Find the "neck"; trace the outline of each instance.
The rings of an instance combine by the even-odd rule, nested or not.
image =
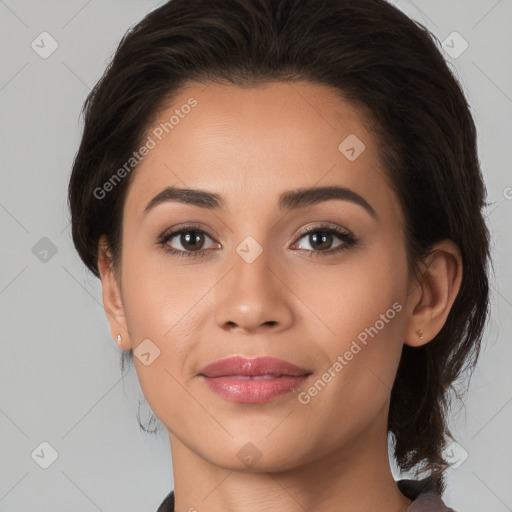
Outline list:
[[[190,511],[213,512],[220,510],[227,512],[254,512],[264,510],[277,510],[281,512],[300,512],[304,510],[311,512],[368,512],[376,510],[383,512],[403,512],[411,501],[399,492],[389,465],[386,424],[387,409],[383,415],[343,446],[323,454],[313,453],[302,464],[286,470],[277,470],[258,464],[250,470],[241,471],[237,468],[220,467],[183,444],[176,436],[170,433],[170,439],[175,481],[175,511],[180,512]]]

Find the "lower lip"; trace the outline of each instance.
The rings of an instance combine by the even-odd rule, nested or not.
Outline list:
[[[205,382],[209,388],[223,397],[231,401],[249,403],[257,403],[266,402],[284,394],[291,392],[298,387],[307,379],[308,375],[302,375],[300,376],[285,376],[263,379],[241,379],[233,377],[207,377],[203,376]]]

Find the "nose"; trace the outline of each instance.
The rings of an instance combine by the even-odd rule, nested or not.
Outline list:
[[[275,333],[290,327],[294,317],[292,307],[293,294],[287,283],[284,265],[279,265],[268,256],[268,252],[264,250],[255,260],[250,263],[246,261],[235,252],[230,262],[232,266],[231,270],[218,286],[216,292],[215,320],[217,325],[226,331],[263,332],[270,330]]]

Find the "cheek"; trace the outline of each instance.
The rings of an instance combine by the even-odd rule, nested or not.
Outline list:
[[[371,247],[359,247],[347,252],[340,264],[328,265],[305,266],[295,274],[296,278],[292,285],[297,296],[301,298],[313,314],[308,314],[304,321],[318,326],[319,332],[318,340],[331,358],[346,349],[349,344],[361,334],[360,339],[364,342],[366,329],[370,329],[375,334],[375,324],[378,331],[379,339],[386,338],[386,342],[371,348],[379,351],[390,344],[400,345],[405,323],[405,315],[396,314],[405,308],[408,278],[406,253],[400,243],[394,243],[393,239],[383,237],[372,243]]]
[[[324,377],[329,383],[323,388],[321,383],[311,392],[321,399],[311,398],[312,409],[316,409],[315,402],[320,406],[316,413],[321,415],[323,410],[339,420],[336,425],[346,420],[346,411],[357,411],[353,418],[354,426],[362,427],[384,404],[391,391],[402,349],[406,326],[405,303],[407,288],[407,263],[405,250],[390,242],[352,256],[335,270],[325,267],[315,273],[314,279],[304,279],[297,294],[301,293],[308,305],[321,319],[323,324],[318,327],[325,335],[317,337],[318,342],[317,351],[321,350],[324,355],[323,365]]]
[[[134,363],[140,385],[146,399],[153,412],[168,425],[168,420],[172,417],[172,426],[177,429],[187,431],[188,421],[182,413],[185,409],[201,417],[204,411],[194,409],[197,405],[184,390],[188,383],[184,367],[188,357],[199,341],[198,328],[202,325],[197,316],[205,315],[206,303],[199,300],[211,286],[198,276],[186,276],[175,267],[158,268],[143,250],[137,251],[132,245],[131,252],[126,251],[123,256],[123,299],[130,338],[134,355]],[[147,365],[137,356],[144,346],[148,346],[151,362]],[[139,346],[143,341],[147,344]],[[151,340],[149,346],[146,340]]]
[[[163,258],[154,258],[147,248],[133,247],[123,255],[123,296],[125,309],[129,326],[134,337],[132,344],[137,344],[141,341],[141,337],[161,340],[168,345],[165,340],[189,338],[190,332],[190,319],[203,307],[199,300],[209,288],[207,276],[199,276],[198,272],[192,273],[184,266],[181,270],[178,264],[173,266]]]
[[[324,342],[322,347],[317,347],[317,351],[322,348],[325,356],[325,362],[319,370],[316,380],[298,397],[301,407],[300,411],[307,423],[330,439],[328,448],[332,448],[340,443],[355,438],[370,425],[386,405],[390,395],[400,358],[404,333],[404,306],[398,301],[392,301],[393,293],[388,292],[366,297],[362,294],[343,303],[347,309],[340,311],[336,321],[332,323],[337,334],[335,341],[330,343]]]

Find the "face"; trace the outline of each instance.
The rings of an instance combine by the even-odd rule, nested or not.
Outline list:
[[[278,470],[297,466],[324,454],[344,451],[365,436],[385,435],[390,392],[400,357],[406,327],[405,304],[410,289],[401,209],[385,177],[376,141],[356,109],[325,86],[298,81],[292,84],[276,83],[257,88],[241,88],[231,85],[189,84],[157,118],[146,134],[147,152],[134,172],[124,205],[120,292],[123,315],[138,377],[151,408],[168,429],[173,440],[212,463],[227,468],[244,468],[244,451],[259,458],[258,471]],[[230,356],[275,358],[300,367],[300,375],[253,379],[234,377],[204,377],[204,366]],[[201,191],[216,196],[183,195],[182,189]]]

